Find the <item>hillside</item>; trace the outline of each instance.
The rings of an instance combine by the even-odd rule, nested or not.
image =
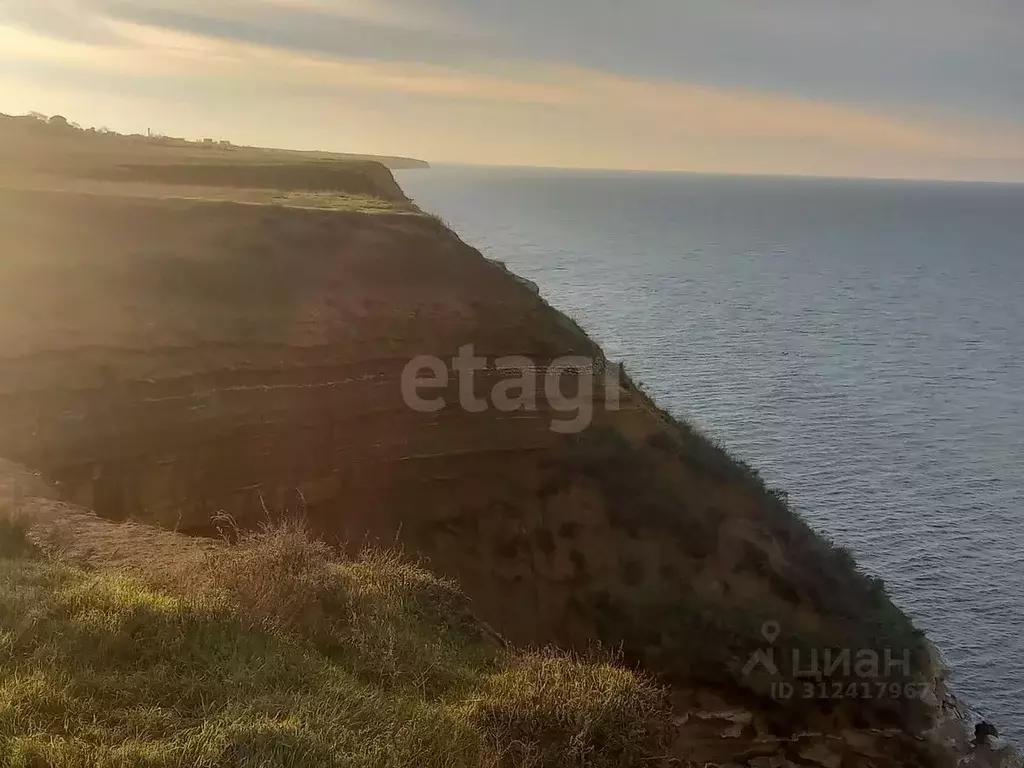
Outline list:
[[[0,425],[0,456],[43,475],[16,481],[8,505],[45,564],[6,570],[11,616],[29,609],[17,596],[62,585],[47,611],[80,623],[61,600],[93,579],[142,579],[124,588],[176,613],[184,600],[212,599],[191,583],[218,583],[197,564],[245,557],[217,542],[295,515],[351,569],[364,549],[398,546],[438,577],[460,585],[473,615],[515,648],[552,646],[589,654],[598,642],[671,690],[660,715],[646,698],[652,734],[667,722],[664,753],[654,748],[635,760],[758,765],[767,758],[824,766],[951,765],[964,737],[945,721],[957,716],[927,642],[886,596],[884,585],[859,573],[851,557],[814,532],[753,472],[651,402],[576,325],[544,303],[534,288],[490,262],[405,198],[384,166],[340,161],[295,164],[166,162],[161,152],[121,155],[31,144],[11,146],[0,179]],[[429,395],[445,402],[439,409],[413,408],[402,377],[410,361],[429,355],[449,365],[468,344],[485,360],[525,358],[541,392],[535,408],[509,410],[492,405],[508,374],[494,365],[472,377],[455,371]],[[590,701],[613,672],[601,665],[572,676],[566,707]],[[150,562],[175,550],[195,578],[155,584]],[[90,739],[74,721],[32,723],[38,738]],[[38,637],[18,671],[46,676],[47,636]],[[561,737],[536,721],[520,740],[534,750]],[[451,707],[506,668],[473,670]],[[166,707],[176,694],[168,688],[165,699],[125,700],[126,713]],[[618,759],[615,744],[600,737],[585,764]],[[507,765],[564,765],[565,755],[552,753],[535,763],[509,752]],[[330,647],[337,639],[330,601],[318,604]],[[425,631],[446,643],[448,603]],[[566,354],[586,359],[585,370],[563,376],[557,364]],[[294,733],[261,733],[266,748],[285,750]],[[289,700],[274,716],[312,728]],[[302,567],[328,554],[304,537]],[[246,621],[251,605],[238,610],[236,587],[226,588],[234,620]],[[569,396],[544,391],[548,375],[557,377]],[[317,739],[350,738],[322,724]],[[482,407],[460,407],[471,385]],[[599,374],[593,393],[580,388],[590,370]],[[629,690],[648,691],[643,679],[627,674]],[[99,617],[115,608],[89,604],[80,609]],[[122,695],[117,682],[93,698]],[[102,618],[123,641],[125,625]],[[521,707],[545,707],[531,692]],[[770,652],[771,666],[748,664]]]

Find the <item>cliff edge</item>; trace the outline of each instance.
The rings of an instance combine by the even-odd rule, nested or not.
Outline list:
[[[356,558],[363,549],[399,546],[444,581],[461,585],[472,614],[512,648],[552,646],[584,654],[615,648],[620,665],[654,676],[665,689],[663,748],[635,758],[705,765],[953,765],[969,749],[929,644],[887,597],[884,584],[859,572],[850,555],[814,531],[753,471],[657,406],[576,325],[546,304],[534,289],[485,258],[405,198],[384,166],[334,161],[321,165],[164,164],[150,158],[76,154],[68,160],[56,150],[37,162],[8,163],[0,176],[0,222],[5,254],[0,274],[0,454],[35,479],[11,497],[33,544],[48,558],[86,568],[147,572],[139,556],[107,556],[120,531],[144,553],[149,540],[187,552],[248,533],[295,516],[339,558]],[[39,524],[71,531],[57,547],[37,532]]]

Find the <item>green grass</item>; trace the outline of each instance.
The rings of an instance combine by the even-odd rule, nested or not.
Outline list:
[[[357,560],[342,560],[295,524],[249,537],[209,562],[204,587],[156,588],[163,575],[84,570],[25,554],[19,545],[0,558],[0,765],[29,766],[376,766],[646,766],[658,754],[665,721],[664,692],[649,681],[608,663],[587,661],[552,652],[511,652],[474,620],[457,588],[390,553],[369,553]]]

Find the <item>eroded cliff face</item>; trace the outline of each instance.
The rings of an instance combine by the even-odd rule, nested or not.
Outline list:
[[[886,734],[853,764],[933,764],[941,758],[917,737],[933,724],[938,701],[905,694],[861,696],[779,695],[778,684],[901,685],[926,694],[929,665],[921,640],[876,583],[859,575],[849,557],[812,533],[755,475],[653,405],[627,378],[610,370],[600,351],[575,325],[546,305],[536,292],[419,212],[343,212],[143,196],[8,189],[0,192],[0,425],[0,456],[39,470],[63,498],[113,520],[139,519],[198,536],[215,535],[229,518],[242,527],[258,526],[269,516],[300,512],[327,538],[351,547],[396,542],[463,585],[479,615],[514,642],[589,647],[598,639],[677,686],[679,712],[746,712],[739,716],[683,719],[680,732],[699,746],[717,723],[736,740],[704,761],[764,755],[765,739],[801,746],[800,732]],[[508,374],[494,369],[475,375],[479,412],[459,404],[463,375],[422,394],[446,404],[430,413],[411,407],[402,374],[411,360],[428,355],[451,364],[466,344],[487,361],[518,355],[537,367],[539,407],[511,412],[495,408],[491,395]],[[551,361],[568,355],[587,358],[601,374],[592,396],[593,423],[577,434],[551,428],[574,417],[542,394]],[[799,677],[826,649],[834,660],[874,652],[880,667],[863,676],[839,663],[826,681]],[[776,670],[747,663],[770,651]],[[580,381],[569,375],[561,383],[570,392]]]

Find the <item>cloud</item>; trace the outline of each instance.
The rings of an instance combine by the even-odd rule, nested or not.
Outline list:
[[[429,9],[426,4],[401,3],[385,0],[258,0],[263,6],[289,12],[303,12],[319,14],[358,21],[380,26],[387,26],[417,30],[460,31],[465,32],[467,28],[465,20],[438,8]],[[209,8],[209,3],[197,2],[198,8]],[[171,7],[181,7],[179,2]]]
[[[337,57],[419,62],[441,66],[471,66],[486,58],[577,66],[639,79],[681,80],[711,87],[735,88],[875,107],[911,107],[948,116],[963,114],[1024,121],[1024,5],[1017,0],[869,0],[853,3],[842,0],[696,0],[558,0],[286,0],[7,0],[0,4],[0,24],[5,15],[38,32],[77,41],[94,33],[97,19],[115,19],[172,30]]]
[[[189,34],[290,49],[299,52],[333,55],[353,55],[387,59],[402,51],[421,58],[429,58],[428,52],[448,49],[453,35],[471,35],[471,27],[451,13],[395,0],[219,0],[215,3],[200,0],[8,0],[0,8],[0,25],[14,26],[35,34],[71,42],[114,43],[110,36],[111,21],[165,29],[170,33]]]
[[[466,9],[344,0],[226,0],[215,7],[195,0],[47,0],[61,12],[40,18],[21,0],[7,0],[18,13],[0,22],[0,60],[18,64],[21,86],[8,77],[8,93],[30,94],[26,79],[32,79],[37,94],[68,92],[65,83],[121,99],[140,101],[189,135],[214,133],[246,142],[410,154],[467,162],[861,175],[1001,175],[1000,167],[1019,169],[1024,153],[1024,130],[1015,121],[904,110],[887,105],[826,100],[738,85],[709,84],[680,77],[644,76],[557,60],[475,52],[473,46],[494,38]],[[458,56],[420,56],[420,49],[369,45],[410,36],[423,45],[458,39],[471,41]],[[339,29],[366,41],[351,48],[325,32]],[[78,13],[88,34],[70,37],[65,30]],[[361,146],[339,145],[338,120],[345,125],[344,135]],[[253,114],[274,111],[274,121]],[[97,123],[117,122],[100,116]]]
[[[532,0],[433,0],[492,31],[491,51],[500,56],[512,51],[534,60],[569,61],[581,66],[642,78],[680,79],[712,86],[737,87],[854,104],[915,105],[949,114],[960,110],[1024,120],[1024,5],[1017,0],[859,0],[632,0],[564,0],[556,4]]]
[[[453,98],[480,99],[532,103],[561,103],[573,100],[571,91],[545,83],[477,73],[452,68],[405,62],[329,58],[268,46],[175,31],[166,28],[108,19],[104,27],[115,44],[99,45],[52,38],[11,27],[0,27],[0,59],[69,64],[113,76],[125,71],[157,77],[194,78],[197,89],[214,78],[240,78],[267,86],[288,85],[303,89],[338,88]]]
[[[83,23],[98,17],[143,21],[158,19],[163,15],[167,20],[193,18],[197,19],[242,21],[247,18],[271,20],[300,19],[305,15],[308,21],[341,20],[374,26],[422,30],[463,28],[464,22],[457,21],[454,14],[439,8],[428,9],[425,5],[393,0],[220,0],[216,4],[200,0],[61,0],[6,0],[0,11],[0,19],[30,27],[39,32],[74,37],[74,31],[65,22],[70,19]]]

